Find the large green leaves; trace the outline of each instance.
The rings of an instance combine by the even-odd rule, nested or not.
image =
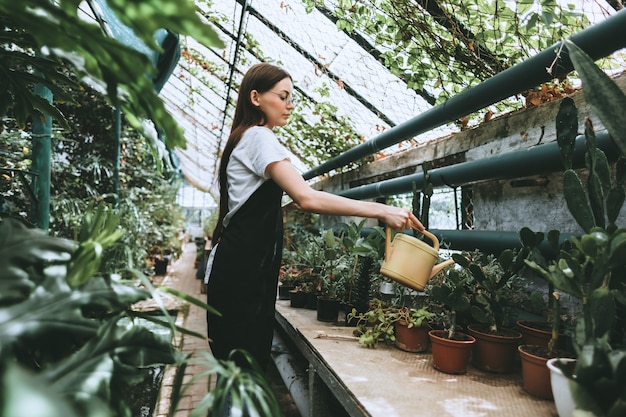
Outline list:
[[[573,166],[573,157],[575,141],[577,134],[578,122],[577,109],[572,99],[568,97],[562,99],[556,119],[556,125],[557,141],[561,154],[561,158],[564,165],[565,169],[571,169]]]
[[[72,1],[53,2],[46,0],[31,0],[16,2],[12,0],[0,0],[0,16],[4,16],[5,33],[10,37],[0,50],[0,117],[10,109],[22,125],[30,115],[37,117],[49,114],[64,124],[63,115],[31,91],[33,80],[29,68],[37,69],[45,79],[41,81],[62,99],[62,72],[57,69],[62,64],[66,66],[81,79],[88,79],[106,93],[110,102],[123,110],[128,120],[135,128],[142,130],[141,119],[152,119],[164,133],[167,147],[185,147],[185,141],[181,129],[158,97],[148,76],[156,71],[154,65],[145,55],[106,36],[102,29],[78,16],[78,5],[82,2]],[[153,39],[156,28],[167,28],[179,34],[192,36],[205,45],[221,47],[222,43],[210,26],[203,24],[196,14],[194,3],[187,0],[117,1],[110,1],[111,8],[117,12],[121,20],[131,28],[144,43],[153,49],[156,54],[159,50]],[[33,56],[28,67],[18,60],[14,49]],[[34,56],[33,51],[41,51],[43,56]]]
[[[626,126],[626,114],[623,109],[626,109],[626,96],[617,86],[614,81],[609,78],[607,74],[598,67],[588,55],[570,40],[565,40],[564,42],[569,52],[569,56],[582,81],[584,94],[587,101],[609,132],[612,138],[620,150],[622,155],[626,155],[626,131],[623,127]]]
[[[57,268],[65,268],[54,264],[68,261],[76,247],[76,243],[68,240],[47,236],[42,230],[27,227],[24,223],[14,219],[0,219],[0,251],[3,261],[0,265],[0,305],[5,305],[26,299],[37,285],[47,278],[52,280]]]

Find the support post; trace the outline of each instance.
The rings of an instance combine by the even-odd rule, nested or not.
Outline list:
[[[51,167],[51,145],[52,119],[49,115],[42,118],[34,117],[33,122],[32,147],[32,169],[37,175],[33,177],[33,193],[36,197],[31,204],[34,225],[48,232],[50,216],[50,189]],[[41,84],[34,85],[34,92],[51,103],[52,101],[52,93],[48,88]]]

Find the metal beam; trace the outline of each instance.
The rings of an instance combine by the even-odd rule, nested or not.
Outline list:
[[[49,228],[50,216],[50,192],[51,170],[51,149],[52,121],[52,117],[48,115],[40,118],[38,117],[33,117],[32,150],[32,171],[38,174],[33,179],[33,192],[36,198],[31,204],[31,208],[35,225],[47,232]],[[42,84],[37,84],[33,87],[35,93],[51,103],[53,96],[51,91]]]
[[[545,144],[536,146],[521,150],[505,153],[489,158],[461,163],[449,166],[433,169],[428,172],[428,181],[435,187],[451,187],[489,180],[520,178],[528,176],[545,174],[564,170],[557,141]],[[355,199],[370,199],[406,193],[424,188],[425,180],[423,172],[357,187],[338,194]],[[619,155],[619,151],[607,131],[596,132],[597,147],[603,150],[609,159],[615,159],[615,155]],[[584,135],[579,135],[576,139],[574,155],[574,167],[583,167],[586,148]]]
[[[378,136],[355,147],[307,172],[303,176],[307,180],[354,162],[405,140],[482,109],[492,104],[565,74],[574,68],[564,47],[556,74],[549,74],[546,70],[557,58],[555,52],[560,50],[562,43],[558,43],[523,62],[498,74],[474,87],[451,98],[445,102],[393,128],[387,130]],[[626,46],[626,10],[622,10],[604,21],[594,25],[572,36],[571,40],[588,54],[594,60],[605,57]]]

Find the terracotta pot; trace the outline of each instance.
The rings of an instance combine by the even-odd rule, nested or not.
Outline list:
[[[396,340],[395,345],[400,349],[409,352],[416,353],[425,351],[428,346],[428,342],[429,338],[428,333],[430,328],[426,326],[414,327],[409,328],[407,322],[403,321],[398,321],[394,323],[394,328]]]
[[[325,322],[334,322],[338,321],[339,305],[339,300],[332,298],[321,297],[317,297],[317,320]]]
[[[518,329],[522,335],[522,344],[527,345],[534,345],[547,347],[551,337],[551,324],[547,322],[531,320],[518,320],[516,323]],[[560,332],[557,344],[557,349],[565,349],[567,340],[567,336]]]
[[[514,371],[516,363],[517,353],[517,347],[520,343],[522,339],[522,334],[518,331],[510,329],[501,329],[499,334],[489,333],[489,328],[487,325],[473,324],[468,326],[468,333],[477,339],[473,349],[473,364],[479,369],[491,372],[500,373],[509,373]]]
[[[430,339],[431,344],[433,367],[442,372],[452,374],[462,374],[466,373],[472,347],[476,340],[474,337],[460,332],[456,332],[456,339],[447,339],[447,331],[443,330],[430,330],[428,334]]]
[[[548,358],[536,354],[535,349],[548,349],[537,345],[525,345],[517,346],[521,359],[523,386],[526,392],[533,396],[543,399],[552,400],[553,396],[550,379],[550,372],[547,366]]]

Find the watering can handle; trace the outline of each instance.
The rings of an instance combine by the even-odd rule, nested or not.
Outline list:
[[[436,236],[429,232],[425,230],[419,230],[413,226],[413,229],[421,233],[427,237],[433,242],[433,246],[434,250],[439,251],[439,241]],[[391,230],[387,225],[386,230],[386,242],[385,259],[387,260],[391,252]]]

